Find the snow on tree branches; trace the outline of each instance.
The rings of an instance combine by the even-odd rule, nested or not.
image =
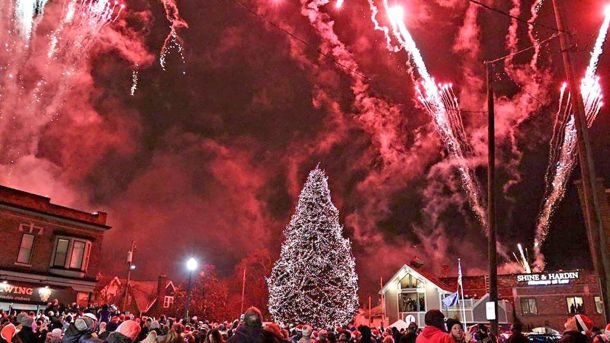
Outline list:
[[[311,171],[299,197],[295,213],[284,231],[285,240],[281,249],[280,257],[273,267],[271,275],[267,280],[269,288],[269,310],[275,321],[286,323],[306,323],[321,327],[329,327],[350,323],[358,308],[357,285],[358,279],[355,270],[355,262],[351,252],[351,242],[342,236],[343,229],[339,222],[339,212],[332,202],[326,176],[322,170],[317,167]]]

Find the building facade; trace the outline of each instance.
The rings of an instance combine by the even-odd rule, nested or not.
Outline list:
[[[500,301],[498,307],[499,323],[504,324],[520,321],[528,331],[538,327],[547,327],[563,332],[563,325],[569,316],[579,313],[587,314],[597,326],[604,327],[605,323],[598,279],[596,274],[585,270],[574,270],[528,274],[507,274],[498,276],[498,291]],[[486,304],[488,300],[488,279],[485,275],[463,277],[464,299],[457,304],[448,308],[443,306],[442,298],[457,291],[457,277],[438,278],[410,266],[405,265],[385,286],[381,292],[385,298],[386,314],[390,323],[399,319],[414,318],[418,324],[423,325],[423,315],[427,309],[441,309],[447,317],[455,318],[470,324],[488,322],[486,315]]]
[[[0,186],[0,235],[3,249],[0,249],[0,310],[37,310],[43,308],[52,299],[57,299],[63,303],[76,303],[87,306],[91,298],[101,260],[101,249],[104,233],[111,227],[106,224],[107,215],[103,212],[89,213],[53,204],[49,198],[6,187]]]
[[[431,309],[439,309],[445,313],[446,317],[457,318],[470,324],[487,322],[486,315],[486,304],[488,300],[488,295],[483,293],[478,297],[467,298],[459,301],[457,305],[449,307],[443,306],[443,299],[457,291],[457,283],[453,286],[425,271],[408,265],[403,265],[399,271],[388,281],[380,291],[383,298],[387,320],[391,324],[401,320],[407,322],[415,322],[421,327],[425,326],[424,320],[425,312]],[[511,303],[507,301],[500,301],[498,308],[498,319],[501,324],[508,324],[513,316]]]
[[[95,302],[102,304],[114,304],[122,308],[125,303],[125,310],[141,316],[144,315],[158,317],[163,314],[172,315],[176,312],[175,300],[177,289],[173,282],[167,278],[167,276],[162,274],[155,280],[130,280],[128,288],[126,285],[126,279],[115,277],[109,280],[102,281],[99,290],[95,295]],[[127,298],[124,297],[127,292]]]

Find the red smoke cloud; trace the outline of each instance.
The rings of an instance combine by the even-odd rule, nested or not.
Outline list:
[[[132,239],[137,241],[135,278],[153,278],[163,271],[180,280],[183,258],[191,254],[217,266],[220,273],[229,273],[241,258],[262,247],[278,255],[282,229],[288,222],[307,172],[319,162],[327,171],[334,202],[340,210],[346,233],[352,238],[363,294],[376,291],[378,276],[388,276],[416,255],[436,271],[459,255],[470,269],[478,267],[486,249],[482,232],[471,216],[452,162],[443,153],[424,113],[414,107],[412,88],[404,56],[389,53],[379,32],[374,32],[365,4],[345,3],[340,13],[320,0],[271,4],[263,0],[247,2],[258,14],[308,42],[304,43],[238,7],[219,2],[183,2],[180,11],[191,27],[181,31],[185,44],[186,76],[170,67],[163,73],[153,60],[168,31],[163,4],[133,1],[123,15],[97,33],[84,53],[71,52],[68,44],[60,45],[65,59],[48,60],[48,37],[61,12],[51,3],[38,27],[28,54],[15,40],[13,55],[0,51],[0,62],[22,76],[18,83],[0,71],[1,85],[2,183],[53,197],[54,201],[79,208],[107,210],[113,229],[107,234],[104,250],[108,274],[122,273],[124,255]],[[475,153],[470,164],[480,173],[485,159],[486,128],[484,110],[484,80],[480,60],[489,55],[499,56],[505,52],[480,46],[486,26],[480,27],[480,8],[454,1],[412,2],[416,36],[431,67],[445,72],[437,74],[459,85],[460,101],[465,109],[465,122]],[[529,70],[520,59],[508,73],[523,90],[498,100],[498,139],[504,147],[499,157],[508,166],[503,179],[519,181],[521,131],[519,127],[540,108],[525,92],[534,93],[546,100],[549,78],[526,81]],[[138,65],[142,81],[134,98],[129,96],[131,67]],[[39,103],[31,102],[40,78],[49,97]],[[438,10],[452,13],[459,25],[441,19]],[[8,41],[7,21],[0,22],[1,37]],[[439,27],[433,34],[426,31],[432,25]],[[70,77],[62,74],[69,67]]]

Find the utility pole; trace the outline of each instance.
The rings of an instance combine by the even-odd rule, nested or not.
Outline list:
[[[246,279],[246,274],[247,266],[244,266],[244,268],[242,280],[242,286],[241,299],[241,303],[240,314],[243,314],[244,312],[245,291]]]
[[[607,248],[607,236],[602,223],[594,164],[592,157],[584,106],[579,87],[577,83],[571,58],[571,52],[572,44],[566,30],[567,24],[557,0],[552,0],[559,37],[564,67],[571,93],[572,107],[574,112],[577,135],[579,162],[581,172],[584,208],[584,215],[587,225],[587,235],[592,259],[595,270],[599,277],[604,313],[607,322],[609,318],[610,310],[608,299],[610,292],[610,285],[608,281],[610,274],[610,266]]]
[[[489,270],[489,300],[493,305],[493,318],[490,320],[491,334],[498,338],[498,308],[497,271],[496,220],[495,205],[495,112],[494,101],[493,78],[494,66],[492,62],[486,63],[487,85],[488,115],[488,188],[487,192],[488,196],[487,212],[488,232],[488,248]]]
[[[369,321],[368,326],[371,327],[372,319],[372,303],[371,305],[372,300],[371,296],[369,296],[368,301],[368,310],[369,314],[368,323]]]
[[[380,297],[382,309],[382,328],[386,327],[385,326],[386,313],[385,298],[383,291],[383,279],[384,278],[380,277],[380,289],[382,290],[381,295],[381,299]]]
[[[133,261],[133,255],[135,248],[135,241],[132,241],[130,250],[128,251],[127,260],[127,264],[128,266],[126,282],[123,300],[122,310],[126,312],[127,304],[127,300],[129,296],[129,285],[131,277],[131,272],[134,268]]]

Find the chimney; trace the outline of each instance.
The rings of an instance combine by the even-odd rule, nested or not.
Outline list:
[[[160,274],[158,278],[157,293],[157,299],[161,300],[165,295],[165,290],[167,283],[167,275],[165,274]]]

